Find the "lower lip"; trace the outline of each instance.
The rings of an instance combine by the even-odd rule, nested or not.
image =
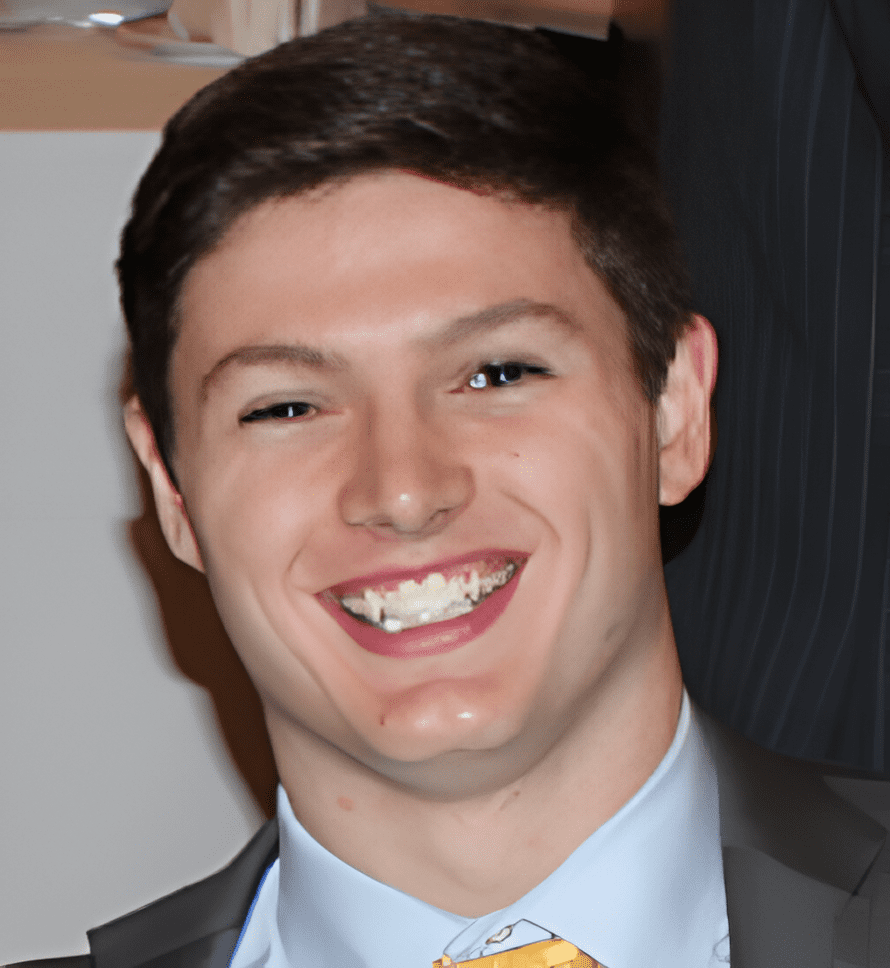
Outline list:
[[[438,655],[454,651],[485,632],[495,623],[512,599],[522,567],[520,566],[507,584],[493,593],[471,612],[456,618],[410,629],[396,633],[387,633],[352,617],[334,601],[319,595],[319,600],[335,620],[359,646],[369,652],[389,658],[405,659]]]

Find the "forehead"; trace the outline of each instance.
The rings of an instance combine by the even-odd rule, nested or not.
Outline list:
[[[610,353],[627,356],[625,318],[585,260],[573,237],[568,214],[461,189],[412,174],[390,172],[357,177],[306,196],[266,202],[246,215],[227,233],[221,245],[192,270],[183,289],[179,356],[210,358],[249,342],[260,344],[295,338],[326,351],[369,344],[417,342],[446,323],[496,307],[522,302],[554,306],[565,319],[582,321]]]

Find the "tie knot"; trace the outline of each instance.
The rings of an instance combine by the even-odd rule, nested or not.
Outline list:
[[[603,965],[569,942],[559,938],[551,938],[469,960],[456,962],[447,955],[433,962],[433,968],[606,968]]]

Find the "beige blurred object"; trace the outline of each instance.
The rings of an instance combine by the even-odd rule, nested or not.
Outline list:
[[[450,15],[529,27],[545,27],[588,36],[603,37],[607,35],[609,21],[615,4],[614,0],[384,0],[380,5],[392,8]],[[641,4],[647,0],[637,0]]]
[[[631,38],[656,39],[663,35],[667,22],[669,0],[381,0],[380,5],[394,8],[475,18],[527,26],[544,27],[590,36],[603,37],[607,35],[610,20],[615,20]]]
[[[368,12],[365,0],[175,0],[168,14],[169,25],[180,39],[213,43],[247,56],[258,54],[298,34],[305,36]],[[592,36],[606,36],[616,0],[383,0],[378,6],[420,12],[437,13],[534,27],[539,26]],[[661,5],[662,0],[618,0],[619,7],[635,24],[653,19],[646,11]]]
[[[10,130],[157,129],[195,91],[224,72],[216,66],[166,62],[154,49],[160,44],[200,47],[190,41],[213,42],[226,46],[239,45],[239,53],[256,53],[272,47],[297,30],[303,35],[365,12],[365,0],[298,0],[300,9],[272,0],[176,0],[172,8],[183,21],[177,33],[168,17],[160,16],[122,26],[115,31],[46,25],[26,31],[0,31],[0,128]],[[666,0],[511,0],[391,0],[386,6],[569,29],[566,18],[573,17],[578,32],[604,35],[611,14],[631,36],[658,35],[665,22]],[[224,42],[213,30],[228,30]]]
[[[167,14],[171,28],[180,39],[202,42],[211,42],[246,56],[258,54],[298,35],[304,36],[349,19],[364,15],[367,11],[365,0],[175,0]]]
[[[167,16],[172,30],[180,39],[204,42],[208,41],[246,56],[259,54],[295,36],[300,16],[296,7],[300,0],[174,0]]]
[[[301,36],[306,36],[349,19],[365,15],[367,11],[367,5],[364,0],[300,0],[299,28]]]

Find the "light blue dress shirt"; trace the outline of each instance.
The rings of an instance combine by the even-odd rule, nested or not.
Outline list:
[[[265,874],[230,964],[231,968],[425,968],[446,953],[456,962],[556,936],[566,939],[609,968],[715,968],[729,964],[728,925],[723,877],[716,774],[685,693],[677,730],[666,756],[639,791],[545,880],[509,907],[477,919],[465,918],[437,908],[371,878],[349,866],[318,844],[297,821],[283,788],[278,789],[279,857]],[[501,931],[504,941],[486,943]]]

